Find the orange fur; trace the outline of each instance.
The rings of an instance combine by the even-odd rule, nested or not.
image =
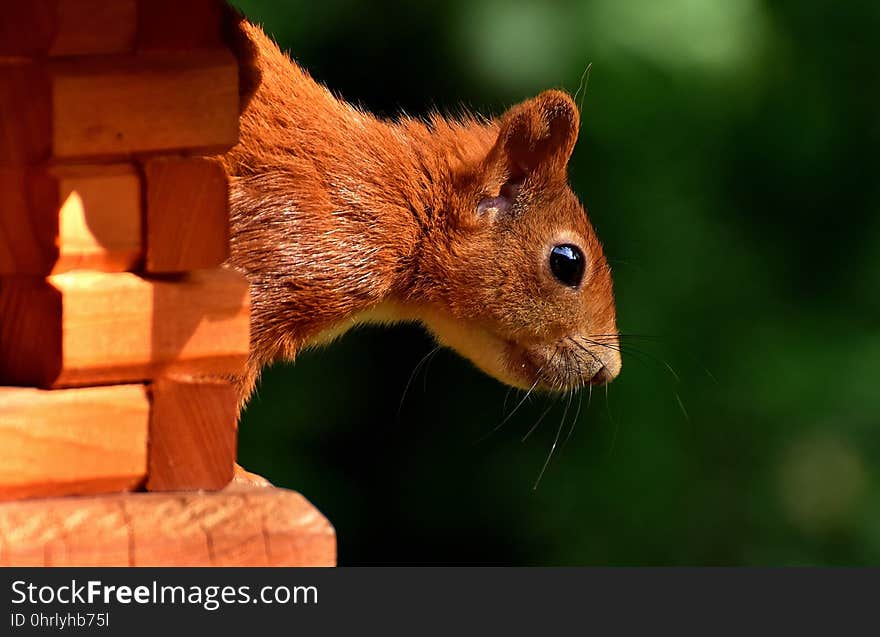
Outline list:
[[[610,272],[599,243],[580,203],[567,185],[566,167],[580,127],[577,109],[569,95],[551,90],[513,108],[497,120],[432,118],[383,121],[334,97],[285,55],[258,27],[241,21],[236,47],[251,57],[242,74],[243,102],[240,143],[222,159],[231,179],[232,236],[230,265],[246,273],[252,284],[252,357],[241,387],[246,399],[263,365],[280,358],[291,359],[303,347],[360,321],[418,320],[425,324],[443,343],[452,346],[493,376],[516,386],[560,389],[612,379],[620,368]],[[548,249],[562,240],[579,246],[587,257],[587,273],[579,289],[567,288],[554,279],[547,262]]]

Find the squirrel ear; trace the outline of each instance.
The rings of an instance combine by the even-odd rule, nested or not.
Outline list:
[[[544,92],[509,109],[501,118],[499,137],[490,154],[490,161],[501,168],[506,169],[509,181],[515,182],[520,181],[534,171],[564,172],[577,139],[579,127],[579,114],[575,101],[566,93],[557,89]]]

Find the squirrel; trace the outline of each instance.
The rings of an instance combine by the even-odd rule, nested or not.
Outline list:
[[[528,390],[563,391],[612,381],[622,368],[610,269],[586,212],[568,184],[567,167],[581,123],[577,106],[566,92],[551,89],[514,106],[495,120],[471,115],[452,120],[436,114],[424,119],[382,120],[339,99],[295,63],[259,27],[238,16],[231,39],[241,65],[240,143],[220,159],[230,178],[230,266],[245,274],[251,285],[251,356],[239,383],[242,403],[248,399],[264,366],[279,359],[292,360],[301,349],[326,343],[358,324],[418,321],[440,341],[501,382]]]

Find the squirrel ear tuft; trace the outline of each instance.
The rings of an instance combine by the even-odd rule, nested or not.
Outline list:
[[[566,93],[557,89],[544,92],[509,109],[501,118],[499,137],[490,155],[490,162],[504,162],[510,181],[520,181],[534,171],[564,172],[577,139],[580,119],[575,101]]]

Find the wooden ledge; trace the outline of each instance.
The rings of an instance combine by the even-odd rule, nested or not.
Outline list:
[[[43,499],[0,504],[0,566],[333,566],[336,562],[335,530],[323,515],[299,493],[269,486],[258,487],[237,483],[220,492],[140,493]]]

